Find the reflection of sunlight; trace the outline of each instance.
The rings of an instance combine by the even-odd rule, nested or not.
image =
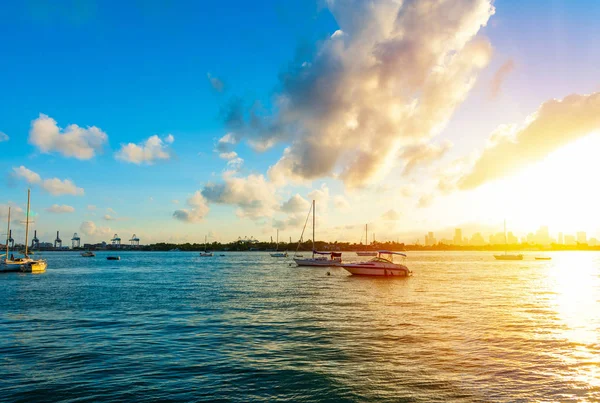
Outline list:
[[[549,273],[550,280],[556,293],[555,308],[559,317],[566,327],[564,336],[571,341],[577,343],[595,343],[599,340],[596,328],[598,318],[600,314],[598,303],[599,296],[598,292],[600,288],[598,270],[594,261],[594,254],[589,253],[569,253],[557,256]]]

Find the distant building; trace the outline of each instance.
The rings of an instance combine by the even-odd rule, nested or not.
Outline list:
[[[425,237],[425,245],[428,246],[432,246],[437,244],[436,239],[433,232],[429,232]]]
[[[481,233],[476,233],[471,237],[470,244],[470,245],[477,246],[482,246],[486,244],[484,239]]]
[[[563,235],[562,231],[561,233],[560,231],[558,234],[558,241],[557,243],[562,245],[563,243],[564,245]]]
[[[564,244],[568,246],[573,246],[577,244],[575,236],[569,235],[564,235]]]
[[[549,231],[547,226],[541,226],[536,232],[534,239],[534,243],[540,245],[548,245],[552,242],[549,235]]]
[[[501,245],[505,244],[505,234],[502,232],[498,232],[498,233],[490,235],[490,244],[493,245]]]
[[[462,245],[463,243],[462,231],[460,228],[456,228],[455,231],[455,233],[453,241],[454,245]]]
[[[599,245],[599,241],[594,237],[592,237],[588,242],[589,246],[597,246]]]
[[[577,243],[582,244],[587,244],[587,237],[586,232],[580,231],[582,232],[577,232]]]

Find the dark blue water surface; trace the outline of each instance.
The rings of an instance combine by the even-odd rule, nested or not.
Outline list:
[[[403,401],[600,401],[600,253],[554,253],[552,261],[533,261],[533,254],[521,262],[496,262],[490,253],[412,253],[408,262],[415,276],[408,279],[355,278],[339,268],[298,268],[263,253],[227,253],[225,257],[199,258],[197,253],[160,253],[120,252],[122,261],[107,261],[105,252],[91,259],[68,253],[46,253],[49,264],[46,274],[0,274],[0,401],[95,401],[118,400],[153,401]]]

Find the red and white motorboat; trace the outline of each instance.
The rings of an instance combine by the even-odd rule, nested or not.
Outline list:
[[[342,267],[353,275],[372,276],[401,277],[407,277],[412,275],[412,271],[408,269],[405,265],[396,263],[393,262],[393,256],[398,255],[407,258],[404,253],[389,251],[379,251],[377,256],[369,261],[350,264],[341,264]]]

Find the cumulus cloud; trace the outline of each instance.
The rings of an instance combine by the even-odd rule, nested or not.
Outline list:
[[[30,184],[38,184],[42,182],[40,175],[33,171],[23,166],[17,167],[13,167],[13,172],[12,174],[13,178],[23,180]]]
[[[83,221],[80,226],[80,232],[88,236],[105,237],[111,236],[112,232],[111,228],[107,227],[97,227],[93,221]]]
[[[116,218],[108,214],[105,214],[103,217],[104,220],[108,221],[112,221],[116,220]]]
[[[396,221],[400,219],[400,213],[392,209],[391,209],[382,215],[382,219],[388,221]]]
[[[75,183],[68,179],[62,180],[56,178],[44,180],[42,184],[42,188],[54,196],[65,195],[84,196],[84,189],[76,186]]]
[[[121,145],[121,149],[115,154],[115,158],[119,160],[140,165],[145,164],[150,165],[158,161],[165,160],[169,160],[172,156],[172,152],[169,146],[174,142],[174,137],[170,134],[162,139],[157,134],[150,137],[145,141],[139,144],[131,143]]]
[[[8,135],[3,132],[0,131],[0,142],[5,142],[9,140],[11,138]]]
[[[239,157],[228,160],[226,166],[226,170],[236,172],[240,171],[243,165],[244,161],[242,158]]]
[[[280,160],[268,170],[271,180],[280,182],[282,178],[297,180],[311,180],[325,176],[338,176],[349,186],[362,186],[387,173],[396,162],[395,156],[405,147],[423,143],[439,133],[455,110],[463,101],[472,87],[479,71],[488,64],[491,54],[490,42],[475,36],[494,12],[490,0],[407,1],[387,0],[366,1],[360,0],[327,1],[327,5],[340,27],[340,31],[321,43],[309,60],[300,56],[281,77],[280,88],[275,95],[272,110],[265,110],[255,102],[245,109],[240,102],[231,102],[225,115],[225,122],[236,140],[244,138],[256,148],[263,149],[279,142],[290,143]]]
[[[206,184],[201,193],[206,199],[210,203],[234,205],[238,207],[237,214],[240,217],[245,217],[253,219],[265,217],[271,217],[278,206],[277,200],[275,194],[275,187],[271,182],[267,181],[263,175],[257,175],[253,174],[244,178],[236,177],[230,174],[225,174],[223,182],[217,183],[210,183]]]
[[[222,154],[226,154],[232,152],[232,148],[237,145],[239,141],[235,135],[235,134],[230,132],[226,134],[218,140],[214,150]]]
[[[452,146],[452,143],[446,141],[441,144],[434,144],[426,143],[418,144],[404,148],[400,153],[400,157],[404,162],[404,167],[403,174],[407,175],[413,172],[417,168],[422,165],[428,165],[435,161],[441,159]]]
[[[13,203],[10,203],[6,204],[0,204],[0,217],[4,218],[8,216],[8,211],[10,206],[11,214],[11,219],[19,220],[19,221],[23,219],[25,215],[24,214],[24,210],[20,207],[16,205]]]
[[[176,210],[173,214],[173,218],[188,223],[193,223],[200,222],[206,215],[210,211],[205,198],[201,193],[202,192],[196,191],[192,196],[187,199],[187,205],[191,208],[187,209],[182,209]]]
[[[35,172],[23,166],[17,167],[19,168],[13,167],[12,177],[19,180],[22,180],[32,185],[41,185],[42,189],[55,196],[64,195],[69,195],[82,196],[84,193],[84,189],[76,186],[75,183],[68,179],[63,180],[56,178],[42,180],[41,176]]]
[[[513,125],[504,125],[499,128],[491,135],[487,146],[475,161],[471,169],[457,179],[458,187],[463,190],[475,188],[488,181],[497,179],[514,173],[526,166],[541,160],[552,152],[573,141],[600,130],[600,91],[589,95],[570,95],[561,100],[551,100],[544,102],[535,113],[529,116],[521,127]]]
[[[218,92],[223,92],[224,88],[224,84],[222,80],[214,76],[209,73],[207,73],[207,77],[212,87],[212,88]]]
[[[503,64],[495,73],[491,81],[490,88],[490,98],[496,98],[500,94],[502,86],[506,79],[509,74],[513,71],[515,67],[514,63],[512,59],[510,59]]]
[[[419,208],[425,208],[429,207],[432,203],[434,198],[433,194],[425,194],[427,195],[422,195],[419,199],[417,204]]]
[[[73,213],[75,210],[75,208],[71,206],[67,205],[62,205],[54,204],[50,207],[45,209],[47,212],[60,214],[65,213]]]
[[[96,206],[94,205],[88,205],[87,208],[90,211],[96,210]]]
[[[302,212],[308,211],[310,204],[308,201],[298,194],[296,194],[286,201],[280,206],[280,210],[283,212],[292,214]]]
[[[315,189],[308,193],[309,198],[317,203],[322,209],[326,209],[330,198],[330,194],[328,186],[324,182],[320,188]]]
[[[44,114],[40,114],[38,118],[32,121],[29,137],[29,143],[35,146],[43,153],[57,152],[66,157],[73,157],[82,160],[90,159],[102,151],[104,144],[107,143],[108,138],[107,134],[97,127],[93,126],[85,128],[80,127],[75,124],[71,124],[65,129],[59,128],[55,120]]]
[[[344,212],[350,210],[350,204],[344,196],[340,195],[336,195],[333,199],[334,207],[335,205],[336,210]]]

